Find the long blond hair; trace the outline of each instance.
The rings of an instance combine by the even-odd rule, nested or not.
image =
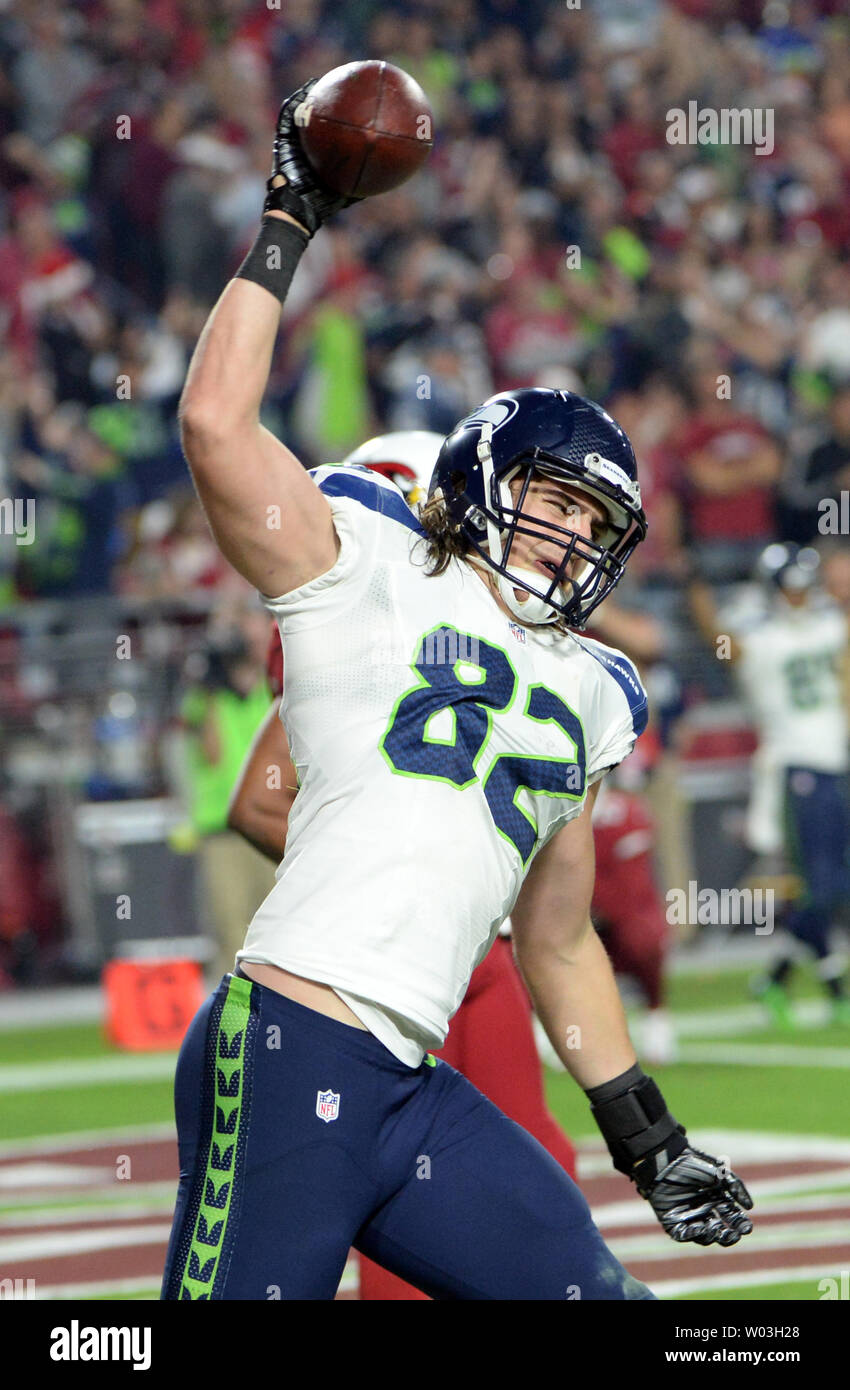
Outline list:
[[[424,543],[427,555],[425,572],[429,577],[444,574],[452,559],[465,557],[470,547],[458,525],[450,520],[442,493],[439,489],[422,504],[419,513],[419,522],[425,532]]]

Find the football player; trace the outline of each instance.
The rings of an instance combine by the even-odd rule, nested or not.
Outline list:
[[[768,610],[732,634],[721,634],[710,589],[698,580],[691,583],[691,603],[701,631],[715,643],[723,635],[760,733],[751,809],[765,843],[782,845],[790,867],[803,885],[803,893],[786,915],[785,926],[816,957],[818,974],[829,997],[834,1022],[850,1022],[843,961],[829,949],[832,917],[850,893],[846,863],[848,832],[846,777],[848,766],[848,724],[839,672],[848,647],[848,617],[818,586],[820,560],[816,550],[778,542],[766,548],[759,560],[755,576],[767,588]],[[755,989],[780,1027],[794,1026],[786,986],[794,965],[793,957],[783,953]]]
[[[309,112],[308,83],[281,107],[265,213],[256,242],[210,315],[192,360],[180,404],[184,447],[204,509],[222,551],[279,619],[286,667],[282,714],[300,786],[275,887],[253,918],[237,963],[193,1019],[178,1059],[175,1093],[181,1176],[162,1293],[168,1299],[331,1299],[353,1246],[436,1299],[615,1299],[652,1298],[608,1250],[576,1185],[543,1148],[448,1064],[434,1057],[472,974],[510,912],[519,964],[551,1043],[589,1099],[617,1169],[629,1175],[674,1239],[730,1245],[751,1229],[748,1191],[723,1163],[696,1151],[635,1058],[608,959],[589,921],[594,866],[591,815],[599,779],[629,752],[647,717],[644,691],[625,657],[571,633],[615,585],[645,530],[633,452],[622,430],[598,405],[569,393],[534,389],[499,394],[462,421],[444,443],[419,523],[391,483],[350,469],[318,468],[312,474],[258,420],[282,303],[309,238],[348,201],[318,187],[297,141],[297,124]]]
[[[435,1053],[462,1072],[506,1114],[530,1132],[575,1179],[575,1148],[547,1110],[529,998],[514,962],[508,925],[503,927],[486,957],[475,969],[444,1046]],[[288,816],[298,786],[278,708],[283,691],[283,655],[277,624],[273,625],[266,670],[274,700],[241,769],[231,800],[227,824],[277,864],[284,856]],[[371,440],[343,460],[343,465],[365,465],[397,483],[411,506],[426,495],[443,438],[425,431],[393,432]],[[361,1255],[359,1263],[360,1298],[366,1301],[422,1299],[424,1295]]]

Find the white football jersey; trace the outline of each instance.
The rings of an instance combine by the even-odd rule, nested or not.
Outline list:
[[[524,627],[499,609],[490,589],[467,563],[455,559],[441,577],[427,577],[421,529],[396,486],[363,468],[315,469],[312,475],[330,502],[341,548],[331,571],[283,597],[263,600],[278,619],[285,656],[285,683],[281,711],[299,781],[276,885],[254,916],[238,960],[269,963],[331,986],[368,1028],[403,1062],[416,1068],[427,1050],[441,1047],[469,980],[512,908],[534,854],[564,825],[581,811],[589,785],[628,754],[646,722],[646,696],[629,660],[592,639]]]
[[[811,602],[797,609],[778,602],[764,619],[734,634],[742,652],[737,669],[747,698],[758,724],[761,762],[765,769],[799,767],[840,774],[848,768],[848,726],[840,674],[841,659],[848,642],[847,618],[837,606],[826,600]]]

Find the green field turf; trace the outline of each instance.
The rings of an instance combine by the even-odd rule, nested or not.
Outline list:
[[[748,1057],[747,1065],[682,1061],[653,1069],[673,1112],[692,1128],[744,1128],[850,1136],[846,1102],[847,1076],[842,1068],[753,1065]],[[0,1091],[5,1138],[13,1139],[125,1124],[169,1122],[173,1116],[171,1079],[159,1078],[122,1083],[112,1080],[68,1088],[39,1084],[30,1091]],[[738,970],[673,976],[669,985],[669,1007],[676,1016],[699,1024],[699,1033],[683,1038],[683,1044],[708,1042],[723,1046],[733,1057],[736,1044],[807,1049],[819,1047],[846,1050],[850,1065],[850,1027],[802,1025],[790,1033],[767,1024],[730,1033],[712,1028],[712,1014],[754,1005],[747,986],[753,972]],[[80,1023],[0,1032],[0,1089],[3,1068],[123,1056],[163,1058],[163,1054],[124,1054],[105,1040],[99,1023]],[[581,1089],[565,1074],[546,1071],[546,1086],[550,1105],[559,1122],[573,1135],[599,1137]],[[820,997],[809,971],[799,971],[793,980],[792,997],[803,1001]]]
[[[0,1096],[3,1140],[8,1140],[93,1130],[173,1121],[173,1088],[171,1082],[153,1081],[129,1086],[118,1083],[67,1090],[47,1089],[31,1093],[17,1092]]]
[[[671,1111],[689,1129],[741,1129],[818,1134],[850,1138],[847,1101],[848,1079],[846,1071],[788,1067],[720,1066],[681,1063],[652,1069]],[[586,1097],[567,1074],[546,1071],[546,1089],[551,1111],[571,1136],[599,1137]]]
[[[739,970],[675,976],[669,984],[669,1006],[678,1025],[684,1025],[682,1047],[708,1045],[724,1049],[724,1062],[682,1061],[652,1069],[674,1114],[693,1132],[722,1129],[850,1137],[847,1096],[850,1061],[850,1027],[821,1026],[810,1002],[823,997],[808,972],[798,972],[791,993],[808,1013],[792,1033],[777,1028],[755,1011],[749,985],[753,972]],[[0,1109],[3,1139],[8,1141],[141,1125],[173,1123],[173,1084],[170,1075],[120,1079],[86,1073],[86,1084],[63,1084],[43,1069],[65,1063],[72,1067],[127,1057],[129,1065],[172,1068],[177,1054],[124,1053],[106,1041],[99,1023],[77,1023],[0,1031]],[[566,1073],[545,1069],[546,1092],[553,1115],[573,1137],[600,1140],[584,1093]],[[793,1280],[731,1288],[719,1286],[677,1296],[686,1301],[813,1301],[821,1297],[816,1280]],[[813,1047],[827,1049],[840,1066],[794,1066],[794,1049],[803,1059]],[[753,1048],[793,1049],[781,1065],[758,1065],[749,1052]],[[155,1187],[149,1192],[134,1191],[133,1197],[168,1207],[172,1196]],[[153,1288],[108,1296],[132,1300],[155,1298],[158,1291]],[[32,1068],[34,1084],[28,1089],[18,1089],[21,1068]],[[746,1065],[734,1060],[736,1047],[747,1047]],[[86,1204],[85,1194],[68,1197],[68,1205]]]
[[[672,975],[668,981],[667,990],[669,1007],[675,1011],[689,1011],[714,1008],[727,1008],[755,1002],[750,988],[751,982],[758,973],[755,969]],[[792,999],[823,998],[823,992],[809,969],[800,969],[792,975],[788,992]]]
[[[173,1083],[171,1079],[124,1082],[115,1080],[89,1085],[63,1088],[55,1085],[34,1087],[29,1091],[2,1091],[2,1071],[3,1067],[82,1061],[89,1059],[129,1056],[162,1058],[168,1054],[127,1054],[107,1041],[98,1023],[75,1024],[0,1032],[0,1105],[3,1117],[3,1138],[8,1140],[133,1124],[162,1123],[173,1120]]]
[[[679,1295],[676,1301],[814,1301],[821,1300],[817,1278],[808,1280],[777,1284],[768,1284],[738,1288],[717,1288]]]
[[[127,1055],[106,1040],[99,1024],[86,1022],[34,1028],[14,1029],[0,1033],[0,1066],[112,1055]]]

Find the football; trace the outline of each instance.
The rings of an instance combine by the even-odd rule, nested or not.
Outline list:
[[[336,68],[321,77],[294,114],[301,144],[309,163],[325,187],[343,196],[361,198],[389,191],[405,182],[423,165],[433,145],[433,115],[423,89],[405,72],[383,60],[353,62]]]

